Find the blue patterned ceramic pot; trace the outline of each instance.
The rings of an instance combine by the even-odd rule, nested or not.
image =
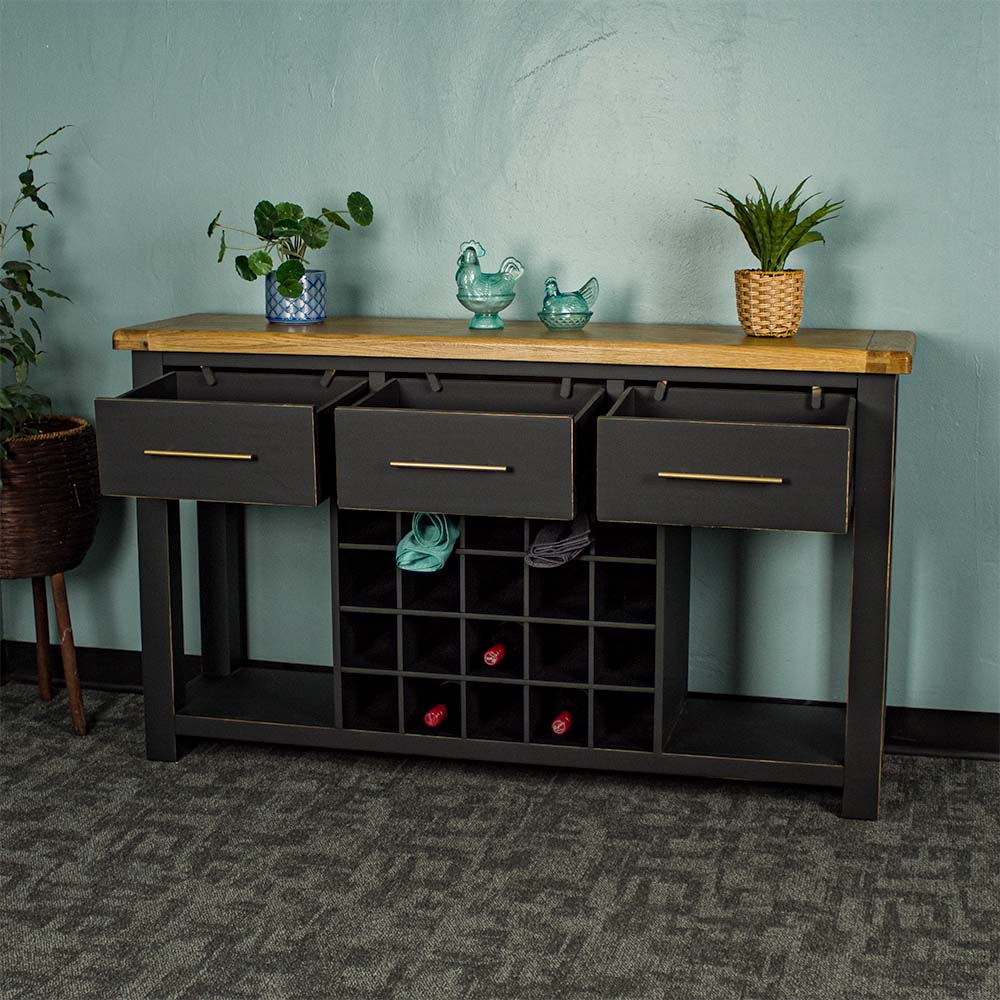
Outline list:
[[[265,299],[266,315],[269,322],[289,324],[308,324],[322,322],[326,317],[326,272],[321,270],[307,270],[301,280],[303,287],[303,293],[295,299],[287,299],[278,290],[278,285],[274,270],[266,276]]]

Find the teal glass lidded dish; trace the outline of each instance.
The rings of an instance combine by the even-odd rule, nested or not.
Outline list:
[[[513,302],[515,295],[515,284],[524,272],[523,264],[511,256],[502,260],[498,273],[483,273],[479,261],[487,253],[479,241],[471,240],[461,244],[456,279],[458,290],[457,297],[460,303],[475,314],[469,324],[470,329],[492,330],[503,329],[504,324],[498,313]]]
[[[592,277],[577,291],[564,293],[559,290],[556,278],[550,276],[545,282],[546,292],[542,308],[538,314],[539,318],[549,329],[561,331],[582,329],[593,315],[592,308],[596,302],[599,292],[599,284],[596,277]]]

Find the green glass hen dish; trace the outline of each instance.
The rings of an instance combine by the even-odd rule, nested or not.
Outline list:
[[[551,330],[581,330],[593,315],[592,310],[599,294],[599,284],[596,276],[589,279],[578,291],[565,293],[560,291],[555,277],[548,277],[545,283],[546,292],[542,308],[538,315],[542,322]]]
[[[495,330],[505,328],[498,312],[510,305],[515,296],[515,284],[525,271],[522,264],[513,257],[507,257],[501,262],[499,271],[494,273],[482,273],[479,260],[487,253],[482,245],[473,239],[461,245],[456,278],[458,289],[457,297],[460,303],[475,314],[469,324],[470,329]]]

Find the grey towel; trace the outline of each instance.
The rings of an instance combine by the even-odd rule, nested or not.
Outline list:
[[[527,557],[528,565],[537,568],[554,568],[565,564],[584,552],[592,542],[588,515],[582,511],[572,522],[550,523],[543,526],[539,531],[530,547]]]

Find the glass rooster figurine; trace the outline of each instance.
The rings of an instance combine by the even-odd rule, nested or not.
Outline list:
[[[457,297],[460,303],[475,314],[469,324],[469,329],[491,330],[504,329],[504,324],[499,315],[500,311],[510,305],[515,296],[515,284],[525,271],[522,264],[513,257],[507,257],[501,262],[499,271],[495,273],[482,273],[479,260],[487,253],[482,245],[473,239],[461,245],[456,278],[458,290]]]
[[[555,277],[548,277],[545,284],[546,291],[542,309],[537,315],[550,330],[581,330],[593,315],[592,310],[599,294],[599,285],[596,276],[590,279],[576,292],[561,293]]]

